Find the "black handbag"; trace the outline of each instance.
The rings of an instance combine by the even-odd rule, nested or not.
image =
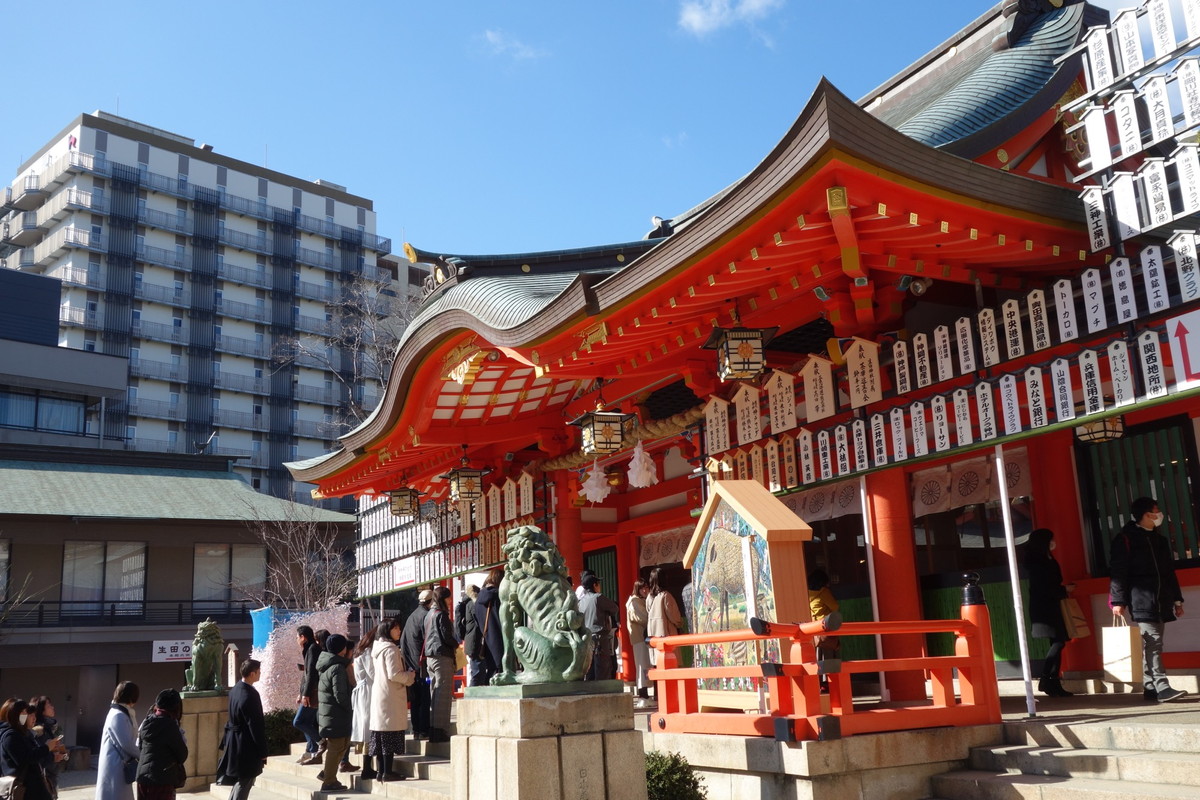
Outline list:
[[[130,758],[123,763],[123,778],[126,784],[132,784],[136,782],[137,773],[139,762],[137,758]]]

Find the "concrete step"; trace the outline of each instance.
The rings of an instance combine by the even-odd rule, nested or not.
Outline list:
[[[942,800],[1038,800],[1185,800],[1195,800],[1197,792],[1195,787],[1131,781],[1116,781],[1082,778],[1067,778],[1055,776],[1000,773],[970,770],[939,775],[932,778],[933,797]]]
[[[990,772],[1125,781],[1180,785],[1196,787],[1196,794],[1200,797],[1200,754],[1102,749],[1083,749],[1014,745],[973,748],[969,763],[972,769]]]
[[[1200,729],[1194,725],[1194,705],[1179,704],[1180,714],[1172,713],[1155,715],[1152,722],[1145,718],[1122,722],[1109,719],[1081,720],[1069,717],[1053,718],[1048,717],[1004,723],[1004,739],[1007,744],[1014,745],[1084,749],[1147,751],[1170,753],[1200,753]]]

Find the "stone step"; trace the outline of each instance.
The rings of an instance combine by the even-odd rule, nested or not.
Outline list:
[[[1007,744],[1031,746],[1165,752],[1170,753],[1200,752],[1200,730],[1190,718],[1195,713],[1186,704],[1178,706],[1182,714],[1158,714],[1150,721],[1143,719],[1121,722],[1099,719],[1094,722],[1068,718],[1041,718],[1004,723],[1004,739]]]
[[[1014,774],[971,770],[932,776],[933,797],[944,800],[1079,800],[1195,800],[1197,792],[1195,787],[1131,781],[1116,781],[1082,778],[1065,778],[1057,776]]]
[[[1027,775],[1036,775],[1181,785],[1197,787],[1196,795],[1200,796],[1200,754],[1103,749],[1085,749],[1016,745],[973,748],[969,762],[972,769],[991,772],[1023,773]]]
[[[339,780],[349,788],[345,791],[333,792],[320,792],[320,782],[316,778],[315,770],[308,776],[298,775],[273,769],[269,763],[267,770],[257,778],[251,794],[256,797],[261,788],[265,794],[278,795],[285,800],[332,800],[343,797],[361,796],[363,792],[356,789],[353,781],[341,776]],[[228,797],[227,789],[224,797]]]

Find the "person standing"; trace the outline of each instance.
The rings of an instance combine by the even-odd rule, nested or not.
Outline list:
[[[455,653],[458,644],[449,615],[450,590],[442,585],[434,588],[432,606],[425,620],[425,662],[430,676],[432,689],[429,735],[429,742],[434,743],[448,742],[455,667]]]
[[[62,734],[62,730],[56,718],[56,711],[50,698],[45,696],[35,696],[29,700],[29,705],[35,740],[38,745],[49,745]],[[62,756],[55,750],[48,752],[43,764],[46,779],[52,798],[58,798],[58,762],[66,759],[65,747]]]
[[[124,780],[124,763],[130,759],[139,760],[140,750],[135,737],[134,708],[139,698],[139,687],[131,681],[123,681],[117,685],[103,728],[98,761],[96,792],[96,800],[134,800],[133,785]]]
[[[185,764],[188,757],[188,748],[180,725],[183,704],[179,693],[173,689],[165,689],[157,696],[154,706],[139,727],[138,738],[141,753],[137,774],[137,790],[138,800],[174,800],[177,788],[182,788],[186,780]]]
[[[593,652],[591,664],[585,676],[585,680],[612,680],[615,674],[615,665],[613,657],[613,631],[615,626],[619,626],[619,609],[615,602],[601,593],[601,583],[598,577],[593,574],[588,574],[582,580],[583,595],[578,600],[578,607],[584,618],[584,624],[591,632],[593,644]]]
[[[426,589],[421,592],[418,598],[418,606],[406,620],[400,641],[405,663],[416,673],[416,679],[408,689],[408,695],[411,717],[413,738],[428,738],[430,725],[429,719],[431,699],[424,653],[425,641],[425,620],[433,600],[433,590]]]
[[[455,608],[454,620],[456,636],[462,643],[467,660],[467,671],[470,686],[481,685],[482,677],[481,658],[482,638],[475,612],[475,602],[479,592],[478,587],[471,585],[466,587],[464,594]]]
[[[647,633],[651,638],[677,635],[682,618],[678,605],[671,593],[659,584],[659,568],[653,568],[649,576],[649,591]],[[657,665],[658,649],[650,649],[651,664]]]
[[[263,709],[260,696],[254,685],[261,678],[261,664],[257,660],[247,659],[239,667],[241,679],[229,692],[229,719],[226,726],[223,750],[217,773],[234,780],[228,800],[246,800],[257,778],[263,771],[268,753]]]
[[[352,728],[350,738],[351,745],[358,744],[363,755],[364,770],[361,777],[367,778],[374,777],[374,771],[366,754],[366,745],[369,738],[370,697],[374,673],[371,652],[377,632],[374,627],[362,634],[354,649],[352,656],[355,684],[351,692],[353,711]]]
[[[481,652],[480,679],[479,685],[488,685],[493,677],[499,670],[503,654],[503,644],[501,626],[498,615],[499,607],[498,591],[503,578],[503,568],[495,567],[488,574],[475,602],[475,612],[482,642]]]
[[[414,682],[416,674],[406,662],[402,651],[398,645],[402,630],[398,618],[389,618],[379,624],[371,651],[373,679],[370,700],[369,726],[370,732],[367,747],[367,758],[375,757],[378,767],[377,772],[368,765],[361,775],[367,779],[377,777],[381,781],[390,780],[394,756],[405,752],[404,732],[407,725],[406,715],[407,693],[405,689]]]
[[[1144,677],[1144,699],[1148,701],[1168,702],[1182,698],[1188,692],[1171,687],[1162,662],[1165,624],[1183,616],[1184,603],[1173,565],[1174,558],[1168,540],[1157,531],[1166,519],[1156,501],[1148,497],[1140,497],[1131,504],[1131,520],[1113,539],[1110,546],[1110,602],[1114,615],[1122,615],[1127,610],[1140,629],[1143,646]]]
[[[349,658],[350,647],[346,638],[339,634],[331,634],[327,640],[327,645],[318,662],[318,732],[327,744],[323,769],[318,776],[322,781],[321,791],[343,791],[347,788],[337,780],[338,768],[349,746],[353,717],[353,706],[348,671],[351,662]]]
[[[648,619],[646,600],[648,585],[639,578],[634,582],[631,593],[626,602],[626,623],[632,647],[636,672],[635,691],[638,699],[634,702],[636,707],[644,707],[648,703],[650,683],[648,677],[648,670],[650,666],[649,648],[646,641],[646,627]]]
[[[10,698],[0,708],[0,775],[20,778],[25,787],[25,800],[51,800],[50,785],[44,779],[43,764],[48,763],[54,764],[61,756],[65,756],[65,748],[60,740],[54,739],[50,743],[40,744],[36,741],[33,731],[35,711],[31,705],[18,698]]]
[[[1061,653],[1070,639],[1063,616],[1061,602],[1074,586],[1064,586],[1061,568],[1052,553],[1054,546],[1054,533],[1044,527],[1031,532],[1027,541],[1023,565],[1029,585],[1029,613],[1032,637],[1049,639],[1050,647],[1043,661],[1042,675],[1038,684],[1038,690],[1051,697],[1070,697],[1074,694],[1061,685]]]
[[[320,746],[316,720],[317,708],[317,686],[318,674],[315,667],[322,650],[311,627],[307,625],[299,625],[297,629],[297,642],[301,650],[302,663],[299,664],[302,674],[299,693],[297,697],[297,711],[292,725],[304,735],[306,742],[306,749],[299,759],[299,763],[303,765],[318,763],[320,759]]]

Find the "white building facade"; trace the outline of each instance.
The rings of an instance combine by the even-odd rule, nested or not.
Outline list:
[[[0,256],[5,266],[62,280],[59,345],[129,357],[129,396],[106,412],[103,437],[123,439],[128,449],[241,456],[238,469],[259,491],[307,501],[309,485],[294,483],[282,463],[319,455],[332,449],[346,405],[374,408],[380,376],[365,374],[358,353],[331,345],[315,353],[311,347],[290,361],[278,358],[292,340],[318,341],[334,332],[332,308],[355,281],[375,281],[396,287],[387,293],[411,294],[409,271],[387,257],[392,242],[377,235],[373,202],[326,181],[308,181],[224,156],[188,138],[98,111],[78,117],[20,167],[16,180],[0,196]]]

